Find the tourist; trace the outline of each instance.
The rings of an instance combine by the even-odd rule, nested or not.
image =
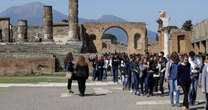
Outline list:
[[[166,68],[167,60],[164,56],[164,52],[160,52],[159,55],[159,64],[158,62],[159,66],[159,84],[161,95],[165,94],[164,93],[164,87],[163,86],[164,82],[165,72]]]
[[[206,58],[204,67],[202,73],[202,82],[201,80],[202,91],[205,95],[206,101],[206,110],[208,110],[208,55]]]
[[[96,57],[92,58],[94,57],[92,57],[88,59],[91,63],[92,62],[93,71],[91,72],[93,72],[93,76],[92,80],[95,81],[98,77],[98,73],[97,66],[98,56],[96,54]]]
[[[153,76],[156,71],[156,66],[154,61],[154,57],[155,56],[151,55],[148,62],[148,65],[149,69],[148,67],[147,77],[146,82],[147,80],[147,90],[148,94],[147,97],[152,96],[153,96],[154,81],[154,77]]]
[[[101,79],[106,80],[107,80],[108,67],[109,67],[110,62],[107,56],[104,56],[104,60],[103,71],[103,78]]]
[[[114,56],[113,54],[112,63],[113,77],[114,84],[115,83],[119,82],[118,81],[118,75],[119,63],[119,59],[117,55],[115,54]]]
[[[144,82],[148,82],[144,80],[147,80],[147,71],[149,66],[148,66],[147,62],[147,58],[145,56],[142,60],[142,63],[140,65],[140,80],[141,94],[146,95],[147,94],[147,90],[146,86],[147,88],[147,83]]]
[[[192,50],[189,54],[189,61],[191,65],[191,78],[192,80],[190,89],[189,94],[189,103],[192,105],[194,105],[196,101],[197,93],[198,80],[199,78],[200,70],[202,66],[202,62],[198,56],[197,58],[195,54]]]
[[[83,56],[79,56],[76,66],[75,71],[76,72],[75,75],[77,77],[78,83],[79,88],[80,96],[84,96],[85,95],[86,83],[85,85],[87,78],[88,80],[89,74],[89,69],[88,65],[85,60],[85,57]]]
[[[166,80],[168,80],[169,86],[169,91],[170,101],[172,106],[176,106],[174,105],[180,106],[179,101],[179,91],[177,87],[178,87],[177,84],[177,76],[176,78],[178,69],[179,58],[178,54],[175,52],[173,52],[170,57],[170,59],[166,66],[166,70],[165,75]],[[174,98],[174,93],[176,94]]]
[[[132,58],[131,57],[127,60],[126,61],[127,75],[127,80],[128,78],[127,83],[129,92],[131,89],[131,82],[132,84],[131,77],[132,69],[131,68],[131,64]]]
[[[188,54],[187,56],[186,54],[182,56],[182,62],[180,63],[178,67],[177,78],[178,85],[181,86],[184,94],[183,104],[184,108],[184,110],[188,110],[189,108],[189,106],[188,95],[191,83],[191,67],[189,62],[188,61]]]
[[[76,79],[74,75],[74,69],[73,56],[71,52],[69,52],[66,56],[65,60],[64,61],[64,66],[65,72],[70,72],[66,74],[71,74],[71,78],[68,78],[67,88],[69,93],[72,94],[70,93],[75,93],[71,90],[72,80],[75,80]]]
[[[125,62],[124,58],[122,58],[121,61],[120,67],[121,79],[123,87],[123,90],[126,90],[128,86],[127,84],[129,83],[127,83],[128,79],[127,68],[126,60]]]
[[[134,56],[132,64],[132,91],[133,91],[135,95],[140,95],[139,90],[139,79],[140,75],[139,60],[141,60],[136,58],[138,57]]]
[[[154,81],[154,88],[155,92],[158,92],[158,89],[160,77],[158,65],[158,62],[159,58],[157,54],[154,54],[153,59],[154,62],[153,65],[155,68],[153,75]]]
[[[102,81],[103,77],[104,67],[104,60],[103,56],[99,56],[97,64],[98,77],[98,81]]]

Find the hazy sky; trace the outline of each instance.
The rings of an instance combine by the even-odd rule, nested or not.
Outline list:
[[[180,26],[184,23],[185,20],[192,19],[194,23],[200,22],[200,21],[205,19],[208,18],[208,0],[79,0],[79,10],[79,16],[85,18],[89,18],[95,19],[103,15],[109,14],[118,16],[123,18],[129,21],[139,21],[146,22],[148,26],[148,28],[152,30],[156,30],[157,28],[156,19],[158,19],[159,14],[159,10],[164,9],[162,10],[166,10],[171,18],[171,25],[175,25]],[[36,1],[44,2],[46,4],[51,5],[56,9],[63,13],[67,14],[68,5],[68,0],[0,0],[1,1],[0,6],[0,11],[2,11],[8,8],[9,7],[17,5],[21,5],[29,2]]]

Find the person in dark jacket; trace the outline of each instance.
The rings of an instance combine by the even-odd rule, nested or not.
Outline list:
[[[156,66],[155,62],[152,55],[151,57],[150,55],[150,58],[148,62],[148,66],[149,66],[147,74],[147,83],[148,93],[147,97],[152,96],[153,96],[154,81],[153,75],[156,71]]]
[[[85,95],[86,83],[87,78],[88,80],[89,74],[89,69],[88,64],[87,64],[84,56],[79,56],[76,66],[75,71],[76,71],[75,75],[76,73],[76,76],[78,83],[79,88],[80,96],[84,96]]]
[[[112,63],[113,75],[113,79],[114,83],[117,83],[118,81],[118,75],[119,63],[119,59],[117,55],[114,55],[112,59]]]
[[[159,83],[161,94],[162,96],[164,93],[164,85],[163,87],[165,76],[165,72],[166,68],[167,60],[164,56],[164,52],[160,52],[159,57],[160,57],[159,60],[159,66],[160,64],[159,69]]]
[[[188,55],[183,55],[182,58],[183,62],[182,60],[182,64],[181,62],[178,67],[177,77],[178,85],[182,87],[184,95],[183,103],[184,109],[184,110],[188,110],[189,109],[189,105],[188,96],[189,90],[191,83],[191,66],[189,62],[188,61]]]
[[[65,72],[71,72],[72,74],[71,78],[69,80],[68,78],[67,88],[69,92],[70,93],[74,93],[71,89],[72,80],[75,80],[76,79],[74,75],[74,69],[73,56],[71,52],[69,53],[68,53],[64,61],[64,66]]]

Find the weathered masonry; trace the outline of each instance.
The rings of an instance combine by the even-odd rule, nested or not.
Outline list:
[[[199,52],[203,53],[207,53],[208,51],[208,20],[205,20],[195,25],[193,29],[192,38],[192,45],[194,49],[195,52],[199,53]]]

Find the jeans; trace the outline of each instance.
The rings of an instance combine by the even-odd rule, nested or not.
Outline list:
[[[133,72],[132,77],[132,86],[131,84],[132,90],[134,90],[135,92],[139,92],[139,73]]]
[[[95,81],[98,76],[97,73],[97,71],[94,67],[93,70],[93,81]]]
[[[196,78],[192,80],[189,92],[189,103],[192,105],[194,105],[196,100],[197,94],[197,93],[198,79]]]
[[[179,98],[180,94],[177,86],[177,80],[169,80],[170,92],[169,91],[170,100],[172,105],[177,104],[179,104]],[[176,93],[174,98],[174,91]],[[174,103],[175,102],[177,103]]]
[[[107,69],[105,67],[103,70],[103,80],[107,80]]]
[[[127,89],[128,85],[128,75],[122,75],[122,79],[123,89]]]
[[[114,82],[118,82],[118,67],[113,67],[113,80]]]

